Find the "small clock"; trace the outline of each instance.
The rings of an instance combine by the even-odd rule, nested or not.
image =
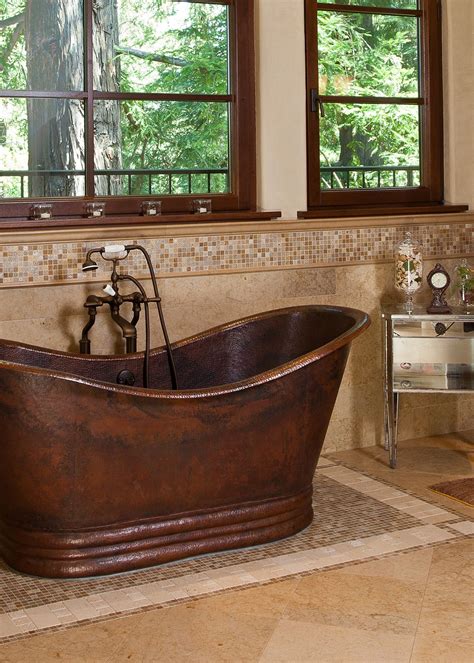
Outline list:
[[[427,309],[427,313],[433,313],[448,314],[452,312],[444,297],[445,292],[449,286],[451,280],[448,273],[441,264],[437,263],[427,276],[427,281],[430,288],[431,288],[433,297],[431,303]]]

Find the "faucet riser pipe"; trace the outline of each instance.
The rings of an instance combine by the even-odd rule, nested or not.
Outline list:
[[[79,350],[80,354],[91,354],[91,343],[89,339],[83,340],[85,339],[81,339],[79,342]]]
[[[128,354],[137,352],[137,341],[136,337],[129,337],[131,338],[126,338],[126,353]]]

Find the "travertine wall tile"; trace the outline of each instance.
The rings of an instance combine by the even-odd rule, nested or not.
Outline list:
[[[184,236],[142,241],[151,254],[157,270],[164,311],[171,339],[178,340],[227,321],[267,310],[303,304],[325,304],[351,306],[367,311],[373,317],[370,329],[354,342],[326,440],[326,449],[331,450],[381,444],[383,435],[382,348],[380,304],[397,299],[393,283],[393,248],[403,235],[404,226],[380,228],[349,228],[342,230],[313,230],[306,232],[253,232],[230,235]],[[80,272],[87,248],[98,245],[87,242],[39,243],[7,246],[0,248],[0,337],[67,351],[77,351],[81,331],[87,320],[83,304],[88,294],[97,293],[108,278],[110,265],[99,260],[100,268],[94,276]],[[416,395],[401,398],[400,439],[472,428],[472,396],[435,395],[434,399]],[[451,273],[458,259],[448,257],[474,253],[473,225],[464,223],[417,226],[414,234],[423,242],[425,275],[438,259]],[[122,353],[124,343],[120,331],[111,321],[107,310],[100,310],[90,336],[94,353]],[[147,278],[146,266],[139,254],[132,253],[120,268],[139,278]],[[152,346],[163,344],[157,317],[152,314]],[[416,300],[425,302],[430,295],[425,283]],[[144,347],[143,328],[139,324],[138,347]],[[453,288],[449,300],[456,300]],[[143,281],[149,290],[151,282]],[[129,241],[118,236],[117,241]]]

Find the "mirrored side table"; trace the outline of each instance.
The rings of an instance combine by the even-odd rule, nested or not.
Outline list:
[[[474,315],[454,308],[452,314],[427,314],[424,308],[419,307],[409,314],[401,306],[382,308],[384,367],[384,411],[385,447],[388,451],[390,467],[395,468],[397,461],[397,429],[399,414],[400,393],[461,393],[474,392]]]

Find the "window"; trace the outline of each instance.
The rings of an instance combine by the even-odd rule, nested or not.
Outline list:
[[[255,142],[253,52],[253,0],[19,0],[0,1],[0,198],[0,216],[28,217],[33,202],[53,204],[53,215],[83,216],[85,200],[105,200],[106,213],[137,214],[144,198],[161,200],[163,213],[191,211],[193,198],[211,197],[213,210],[249,210],[255,207]]]
[[[366,213],[373,206],[380,212],[392,212],[403,207],[426,209],[427,204],[441,204],[443,199],[443,155],[440,2],[433,0],[305,0],[306,20],[308,116],[308,208],[318,215]]]

